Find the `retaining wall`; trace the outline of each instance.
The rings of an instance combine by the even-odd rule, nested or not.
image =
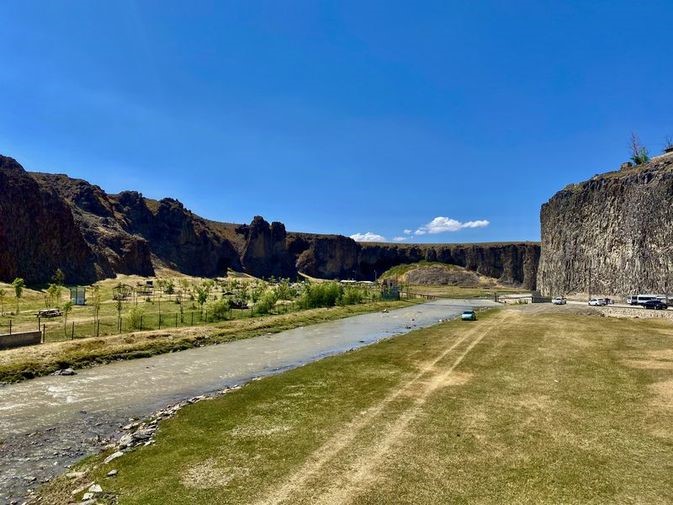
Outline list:
[[[616,307],[600,307],[601,311],[606,315],[611,317],[626,318],[664,318],[673,319],[673,310],[650,310],[636,307],[632,308]]]
[[[39,344],[42,342],[42,335],[41,331],[37,330],[36,331],[22,332],[0,335],[0,350]]]

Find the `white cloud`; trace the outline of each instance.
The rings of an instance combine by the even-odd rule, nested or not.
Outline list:
[[[404,234],[409,235],[411,234],[413,230],[409,229],[404,229],[403,232]]]
[[[407,240],[408,238],[409,237],[401,236],[397,236],[393,238],[393,241],[397,242],[401,242]]]
[[[438,216],[428,223],[418,228],[414,233],[416,235],[435,234],[447,232],[455,232],[467,228],[478,228],[487,226],[490,224],[488,220],[478,220],[463,222],[447,217]]]
[[[385,242],[386,240],[384,236],[371,232],[364,233],[355,233],[349,237],[358,242]]]

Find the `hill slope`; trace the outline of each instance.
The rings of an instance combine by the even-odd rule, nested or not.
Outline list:
[[[84,180],[71,178],[65,175],[27,172],[12,158],[0,157],[0,280],[10,281],[18,275],[30,283],[48,282],[56,269],[61,267],[70,283],[87,283],[119,273],[152,276],[155,268],[165,266],[190,275],[212,277],[226,274],[228,269],[245,272],[258,277],[296,277],[299,272],[322,278],[351,278],[372,280],[392,266],[424,260],[458,265],[485,275],[532,289],[535,285],[540,247],[534,243],[456,244],[362,244],[343,236],[287,232],[284,225],[278,222],[269,223],[257,215],[249,225],[210,221],[194,214],[175,199],[152,200],[133,190],[111,195]]]

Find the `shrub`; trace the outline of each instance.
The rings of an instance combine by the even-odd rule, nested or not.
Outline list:
[[[344,291],[342,286],[335,282],[326,282],[315,284],[307,284],[299,301],[300,307],[306,309],[324,307],[330,307],[335,306],[342,296]]]
[[[142,319],[144,312],[142,308],[135,306],[130,309],[127,317],[128,325],[129,329],[140,330],[142,327]]]
[[[347,305],[360,304],[365,300],[366,296],[365,290],[360,287],[350,286],[345,288],[339,302],[342,305]]]
[[[268,314],[274,306],[278,299],[276,292],[272,289],[266,289],[261,295],[257,301],[254,306],[254,312],[259,315]]]
[[[231,302],[227,299],[221,299],[216,301],[209,304],[207,310],[213,321],[219,321],[228,319],[230,315],[231,307]]]

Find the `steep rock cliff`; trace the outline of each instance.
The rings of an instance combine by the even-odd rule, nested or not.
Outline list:
[[[439,262],[456,265],[499,280],[504,283],[517,284],[528,289],[536,289],[537,267],[541,247],[535,243],[517,243],[450,244],[362,244],[359,258],[360,272],[364,277],[371,278],[398,264],[411,263],[423,260]]]
[[[73,282],[93,282],[98,276],[94,254],[84,239],[68,205],[54,191],[42,187],[12,158],[0,156],[0,279],[10,281],[17,277],[22,277],[27,283],[38,283],[47,282],[58,268],[62,269],[67,279]]]
[[[543,294],[552,295],[580,292],[618,296],[641,292],[667,292],[673,288],[673,154],[654,159],[646,165],[598,175],[587,181],[571,185],[554,195],[541,209],[541,227],[542,249],[538,274],[538,285]]]
[[[210,277],[226,275],[228,269],[246,272],[259,277],[297,277],[300,272],[320,278],[372,280],[392,266],[421,260],[438,261],[457,265],[508,282],[534,289],[540,245],[527,243],[446,245],[361,244],[345,236],[287,233],[283,224],[278,222],[269,223],[257,215],[248,226],[210,221],[194,214],[175,199],[152,200],[133,190],[111,195],[86,181],[58,174],[28,173],[11,158],[0,158],[0,280],[10,281],[16,276],[24,276],[29,283],[47,282],[58,267],[65,271],[68,282],[88,282],[120,274],[153,275],[157,267],[166,267],[191,275]]]

